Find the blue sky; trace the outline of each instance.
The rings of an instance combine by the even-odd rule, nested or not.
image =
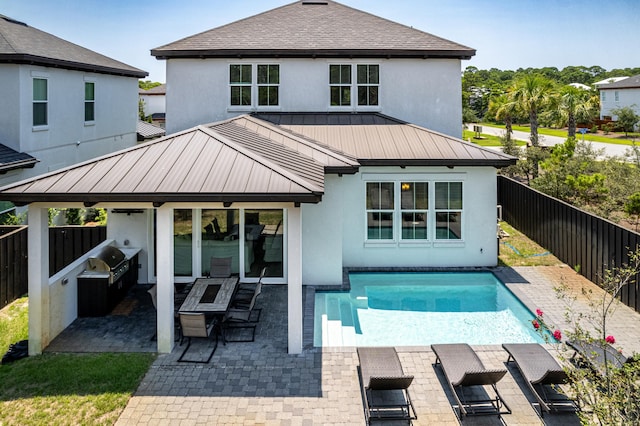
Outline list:
[[[608,70],[615,68],[638,67],[638,43],[640,39],[640,0],[351,0],[340,0],[344,4],[460,43],[478,50],[473,60],[462,62],[462,69],[468,67],[510,69],[551,66],[562,68],[569,65],[600,66]],[[0,0],[0,13],[67,40],[149,72],[151,80],[165,82],[165,63],[149,56],[152,48],[289,3],[294,0],[159,0],[144,2],[135,0]]]

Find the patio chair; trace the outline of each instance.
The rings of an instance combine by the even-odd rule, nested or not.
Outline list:
[[[417,418],[408,389],[413,380],[413,376],[404,374],[400,361],[394,347],[359,347],[357,351],[359,362],[358,371],[360,379],[363,401],[365,405],[365,417],[368,425],[373,420],[405,420],[410,421]]]
[[[178,311],[180,306],[186,297],[186,293],[176,291],[174,298],[174,320],[176,335],[175,341],[179,340],[181,344],[183,339],[182,334],[182,330],[179,322]],[[147,290],[151,298],[152,303],[157,315],[157,285],[154,284],[152,287]],[[157,330],[156,330],[150,340],[156,340],[157,336]]]
[[[255,331],[260,314],[262,308],[255,308],[255,302],[259,294],[259,288],[256,289],[248,305],[244,306],[242,305],[232,307],[225,313],[222,324],[223,328],[223,342],[253,342],[255,339]],[[227,337],[227,330],[237,330],[239,329],[251,330],[250,331],[251,338],[244,338],[229,340]],[[257,317],[253,317],[253,312],[258,312]]]
[[[574,412],[578,410],[577,404],[572,400],[560,395],[553,389],[545,389],[557,385],[567,383],[568,377],[566,373],[551,354],[542,346],[536,343],[522,343],[518,344],[503,344],[502,346],[509,354],[507,363],[513,360],[530,390],[533,394],[538,403],[541,416],[546,412],[552,411],[556,412],[567,411]]]
[[[505,402],[495,384],[507,373],[507,369],[486,369],[478,356],[468,344],[435,344],[430,346],[436,355],[436,365],[440,364],[452,394],[458,405],[458,416],[461,420],[463,416],[474,415],[495,415],[510,414],[511,410]],[[477,386],[491,386],[496,396],[495,398],[470,398],[464,393],[471,391],[470,387]]]
[[[250,302],[255,292],[261,293],[262,284],[262,280],[266,273],[267,267],[262,268],[262,269],[257,283],[239,283],[232,303],[235,305],[248,305]]]
[[[231,276],[232,268],[232,257],[216,258],[218,257],[211,257],[210,261],[210,265],[209,278],[227,278]]]
[[[216,323],[215,319],[207,323],[206,318],[204,313],[187,313],[181,312],[179,316],[182,332],[182,336],[188,339],[187,345],[177,361],[179,362],[208,363],[211,359],[217,347],[218,339],[216,329]],[[205,361],[199,360],[192,360],[184,359],[185,355],[191,346],[191,338],[200,338],[209,340],[211,338],[214,342],[213,348]]]
[[[621,369],[626,363],[630,363],[636,360],[632,357],[627,357],[608,344],[603,345],[595,341],[579,340],[568,340],[564,342],[575,351],[571,358],[573,360],[579,357],[583,361],[596,372],[604,377],[607,365],[611,368]]]

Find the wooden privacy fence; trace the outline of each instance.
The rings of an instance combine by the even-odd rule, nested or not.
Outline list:
[[[0,226],[0,309],[28,292],[27,252],[28,254],[27,238],[28,226]],[[73,226],[49,227],[49,273],[51,277],[82,255],[106,239],[106,227],[102,226],[94,227]]]
[[[563,262],[573,267],[579,266],[579,273],[594,283],[600,283],[604,270],[619,267],[629,262],[629,252],[637,249],[640,244],[640,234],[621,227],[611,222],[588,213],[509,178],[498,175],[498,202],[502,207],[502,217],[507,222],[552,253]],[[636,276],[635,282],[626,286],[621,291],[620,300],[640,313],[640,276]]]

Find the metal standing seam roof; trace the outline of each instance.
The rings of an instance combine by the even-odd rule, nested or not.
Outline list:
[[[123,202],[150,202],[159,203],[176,201],[205,202],[277,201],[288,202],[319,202],[324,189],[323,180],[312,180],[296,174],[296,170],[283,167],[259,156],[212,129],[204,126],[198,126],[189,130],[114,153],[45,175],[7,186],[1,189],[3,199],[20,203],[40,201]],[[316,162],[308,162],[306,175],[322,175],[324,166]]]
[[[139,136],[145,139],[159,137],[165,135],[165,129],[144,121],[138,120],[137,125],[137,129],[136,131]]]
[[[353,157],[362,165],[394,165],[405,166],[409,165],[480,166],[502,167],[515,164],[517,158],[492,150],[440,133],[416,125],[405,123],[382,116],[375,119],[377,113],[361,114],[344,113],[342,118],[336,117],[329,119],[323,118],[324,114],[298,114],[283,113],[281,118],[276,114],[266,114],[259,117],[272,120],[282,128],[316,141],[324,145]]]
[[[39,160],[28,154],[16,151],[6,145],[0,144],[0,175],[12,170],[23,168],[32,168]]]
[[[159,59],[166,59],[174,57],[272,57],[276,55],[283,57],[430,57],[469,59],[476,53],[474,49],[392,21],[329,0],[325,2],[296,2],[179,40],[151,50],[151,54]]]
[[[0,63],[34,64],[44,66],[101,73],[139,78],[146,77],[149,73],[72,43],[13,19],[0,15]]]

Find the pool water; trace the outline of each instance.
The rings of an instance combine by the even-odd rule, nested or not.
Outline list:
[[[350,273],[351,292],[315,292],[314,346],[421,346],[439,343],[466,343],[474,345],[512,343],[545,342],[531,325],[534,315],[490,272],[423,272],[379,273]]]

